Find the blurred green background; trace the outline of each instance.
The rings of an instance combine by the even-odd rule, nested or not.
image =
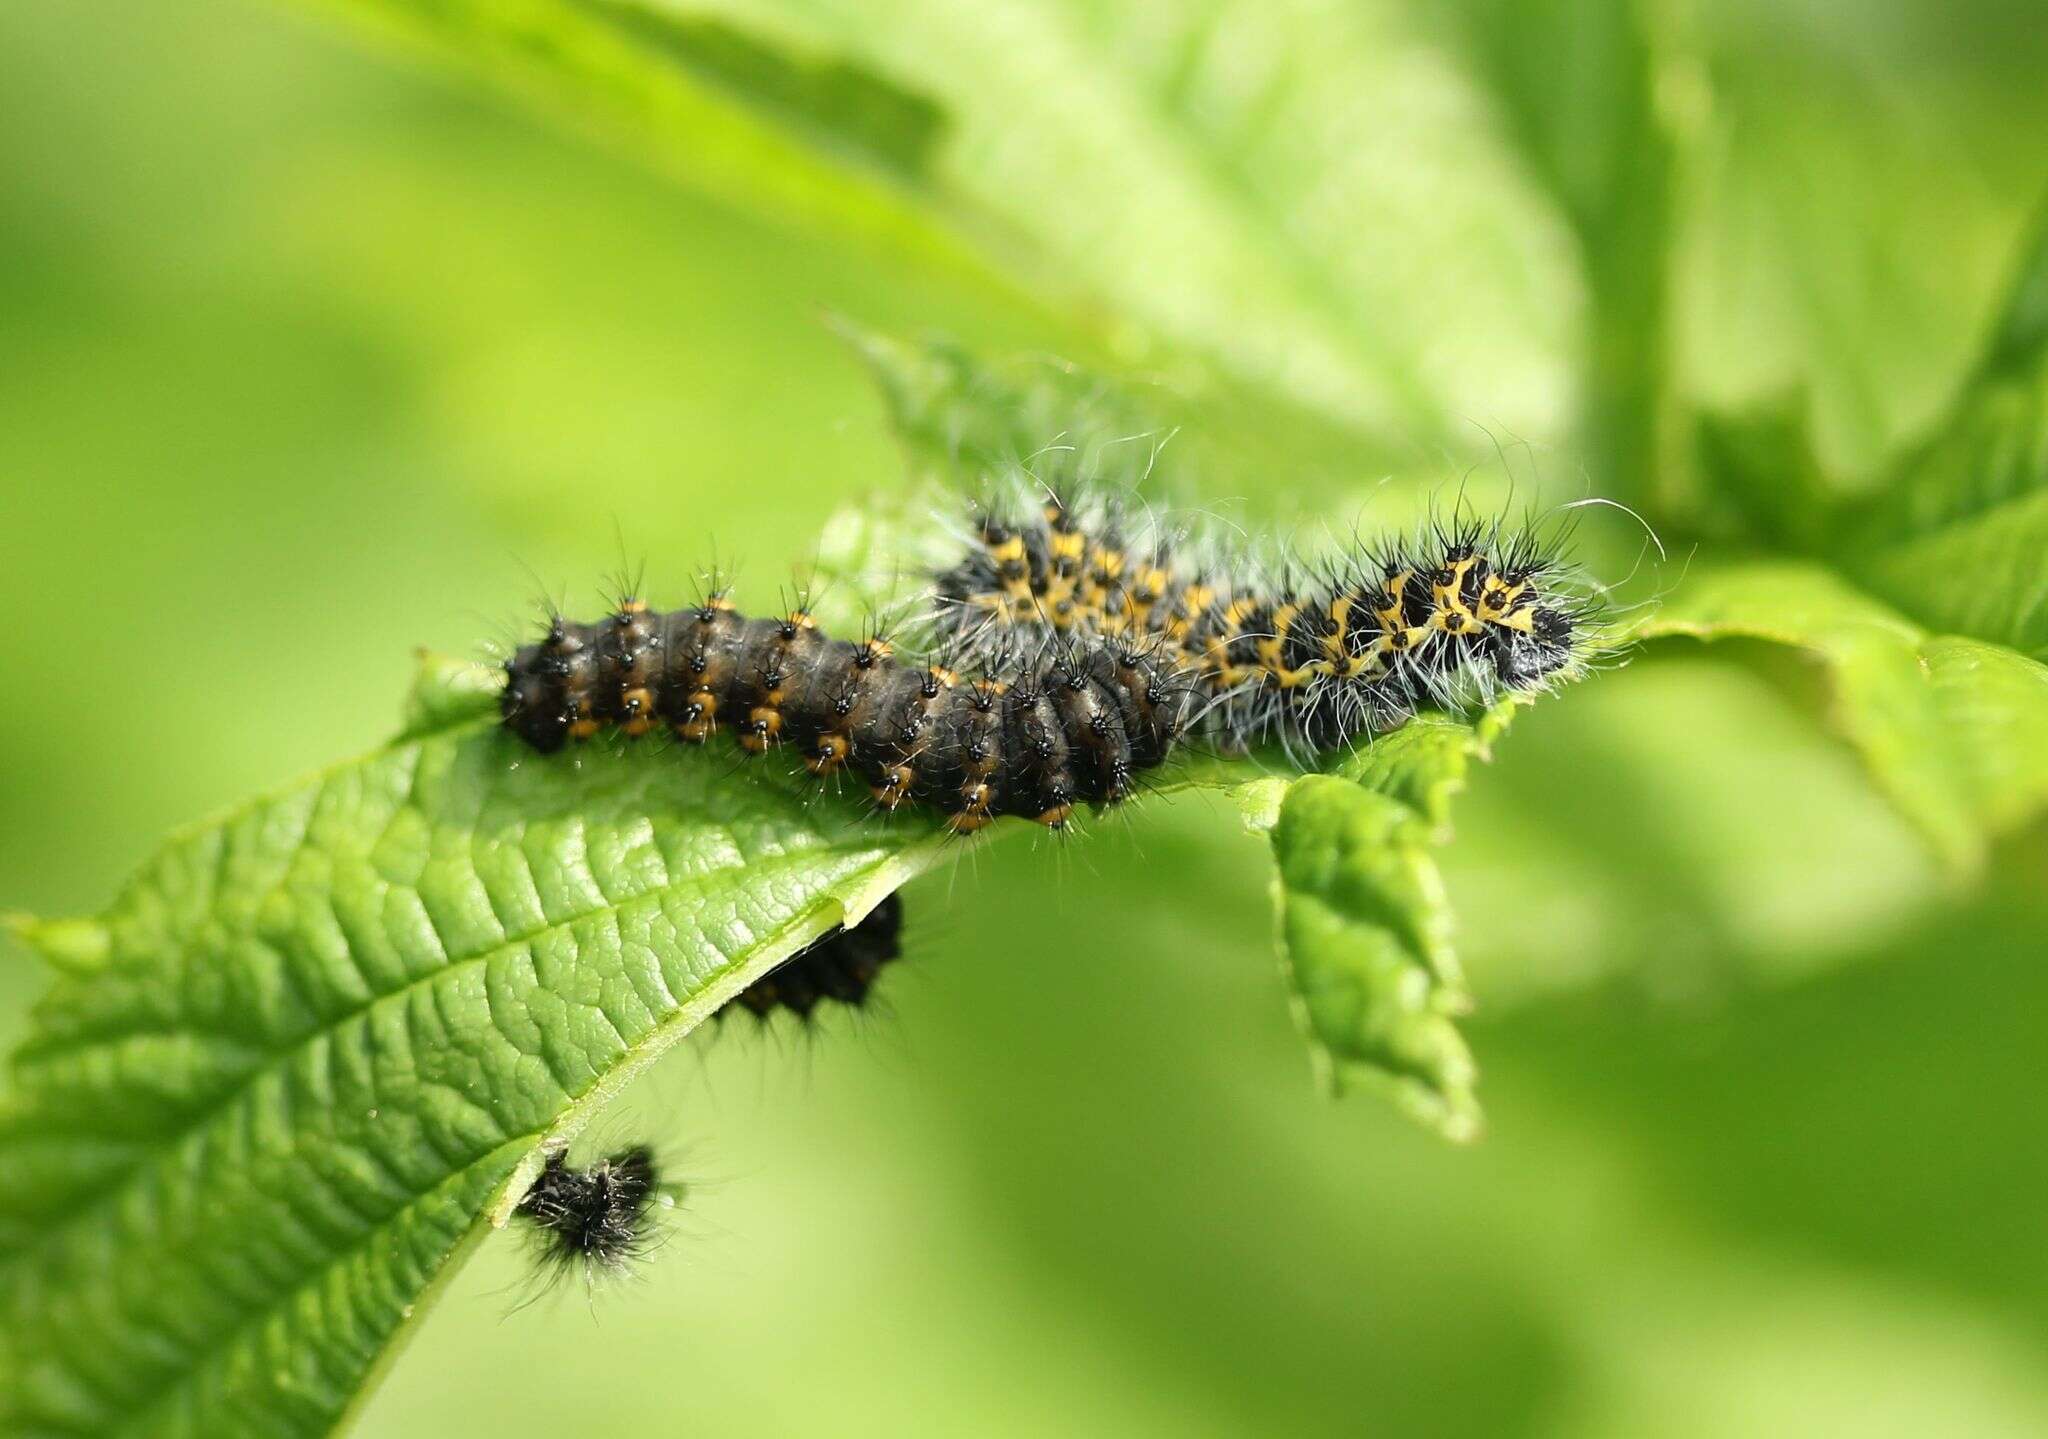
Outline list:
[[[1492,1133],[1456,1151],[1371,1100],[1320,1100],[1271,962],[1265,855],[1220,801],[1190,800],[1061,850],[1016,839],[908,890],[911,943],[881,1019],[816,1035],[702,1036],[662,1062],[602,1128],[660,1140],[696,1186],[675,1238],[632,1286],[520,1303],[527,1271],[512,1235],[496,1236],[455,1285],[366,1414],[364,1433],[1056,1434],[2033,1435],[2048,1432],[2048,1138],[2038,1113],[2048,1002],[2048,852],[2037,833],[2010,846],[1981,890],[1946,884],[1826,729],[1813,677],[1778,656],[1664,646],[1525,718],[1463,806],[1446,864],[1483,1010],[1472,1025]],[[517,625],[542,584],[587,600],[625,554],[671,596],[712,550],[770,591],[840,501],[894,483],[902,467],[871,386],[819,313],[838,305],[883,328],[949,330],[995,350],[1053,343],[1031,311],[715,207],[447,77],[402,66],[312,21],[231,1],[0,9],[0,600],[0,910],[96,908],[167,828],[375,742],[391,730],[417,645],[463,653]],[[1924,418],[1966,350],[2047,164],[2024,13],[1845,6],[1801,11],[1845,75],[1891,65],[1907,129],[1937,114],[1948,150],[1888,152],[1882,126],[1828,89],[1763,70],[1769,142],[1844,195],[1805,264],[1694,335],[1703,389],[1752,390],[1817,334],[1867,357],[1821,409],[1835,451],[1866,454]],[[1890,217],[1932,237],[1937,289],[1885,292],[1882,259],[1845,240]],[[16,949],[0,959],[0,1038],[12,1043],[42,977]],[[1738,213],[1694,272],[1700,283],[1758,243]]]

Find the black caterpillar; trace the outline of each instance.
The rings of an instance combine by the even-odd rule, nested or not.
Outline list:
[[[720,1017],[735,1004],[766,1020],[779,1007],[807,1021],[822,1002],[858,1009],[866,1005],[881,969],[900,955],[901,899],[894,892],[878,903],[857,927],[831,929],[742,992],[719,1012]]]
[[[572,1167],[561,1152],[552,1156],[513,1212],[532,1225],[540,1240],[538,1252],[542,1268],[554,1274],[578,1269],[588,1275],[623,1273],[645,1254],[655,1240],[650,1211],[664,1192],[652,1148],[636,1144],[584,1168]]]
[[[816,775],[857,774],[882,810],[929,805],[963,833],[1010,814],[1064,829],[1078,804],[1117,805],[1190,734],[1230,751],[1272,739],[1303,758],[1397,726],[1426,704],[1461,710],[1554,682],[1582,665],[1593,599],[1566,586],[1560,548],[1533,533],[1467,525],[1377,547],[1311,571],[1292,564],[1263,582],[1236,552],[1187,561],[1181,539],[1126,540],[1131,519],[1107,497],[1050,498],[1030,520],[985,514],[963,560],[933,578],[938,610],[930,643],[904,656],[878,635],[857,642],[825,636],[804,607],[782,617],[742,617],[720,591],[693,608],[660,614],[631,598],[606,619],[583,625],[555,616],[545,636],[508,661],[501,705],[505,728],[542,753],[610,729],[635,737],[661,727],[694,744],[727,726],[750,753],[789,746]]]
[[[1564,565],[1559,545],[1525,527],[1518,534],[1468,523],[1366,545],[1361,554],[1311,566],[1283,561],[1276,576],[1259,576],[1242,552],[1160,533],[1147,517],[1130,515],[1112,495],[1084,494],[1075,502],[1050,496],[1033,519],[984,511],[963,560],[935,577],[939,639],[961,653],[984,657],[1035,642],[1117,643],[1169,658],[1203,701],[1192,728],[1227,752],[1274,740],[1300,758],[1398,727],[1422,707],[1483,707],[1500,692],[1541,686],[1576,664],[1594,607],[1587,596],[1558,587]]]
[[[551,1275],[577,1270],[592,1277],[627,1273],[658,1239],[652,1210],[665,1192],[652,1146],[641,1144],[622,1149],[584,1168],[572,1166],[563,1153],[553,1154],[513,1212],[534,1228],[541,1270]],[[808,1020],[821,1002],[858,1008],[866,1004],[882,967],[899,957],[902,901],[893,893],[876,905],[858,926],[830,930],[743,991],[718,1014],[738,1005],[764,1020],[780,1007]]]

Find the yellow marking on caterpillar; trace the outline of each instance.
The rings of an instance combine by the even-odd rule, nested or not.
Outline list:
[[[1261,665],[1270,670],[1279,671],[1283,665],[1283,654],[1287,632],[1293,620],[1301,610],[1299,605],[1290,603],[1281,606],[1272,613],[1271,633],[1255,640],[1255,651]]]
[[[702,743],[716,730],[717,699],[710,690],[701,689],[691,693],[687,702],[692,714],[673,726],[679,737],[689,742]]]
[[[1349,617],[1354,601],[1348,596],[1340,595],[1329,604],[1328,615],[1333,627],[1331,632],[1323,638],[1321,644],[1325,655],[1335,662],[1344,659]]]
[[[621,709],[625,716],[621,728],[626,735],[637,738],[647,733],[653,726],[653,695],[642,686],[625,691],[621,696]]]
[[[1126,564],[1126,555],[1121,549],[1110,546],[1097,545],[1090,552],[1090,567],[1099,580],[1105,584],[1121,577]]]
[[[829,732],[818,736],[815,753],[805,759],[805,764],[812,774],[822,776],[835,772],[844,764],[850,752],[850,738],[843,733]]]
[[[741,736],[742,747],[752,753],[763,753],[777,742],[783,720],[778,709],[768,706],[756,706],[749,711],[750,727]]]
[[[871,792],[875,800],[885,808],[892,810],[900,805],[908,795],[914,777],[909,765],[898,765],[884,772],[883,784],[871,786]]]
[[[1204,647],[1202,658],[1204,663],[1220,673],[1227,669],[1235,669],[1234,662],[1230,659],[1228,651],[1234,637],[1229,635],[1218,635],[1210,638]]]
[[[1302,608],[1299,604],[1282,605],[1272,614],[1272,635],[1260,638],[1256,643],[1260,666],[1272,683],[1283,690],[1301,687],[1318,678],[1334,674],[1336,668],[1329,659],[1311,660],[1298,667],[1290,668],[1285,663],[1284,656],[1287,634]]]
[[[1120,549],[1096,544],[1089,549],[1086,564],[1082,571],[1078,588],[1082,601],[1098,619],[1102,617],[1110,600],[1120,592],[1120,580],[1125,564],[1125,555]]]
[[[1135,584],[1125,588],[1123,592],[1134,622],[1142,625],[1148,620],[1151,612],[1165,593],[1169,578],[1165,571],[1155,566],[1149,566],[1137,575]]]
[[[1490,620],[1504,616],[1513,610],[1529,588],[1528,581],[1522,581],[1510,586],[1496,576],[1489,576],[1483,584],[1478,604],[1479,618]]]
[[[977,825],[988,822],[990,808],[993,801],[993,791],[985,781],[971,781],[962,786],[960,793],[964,803],[962,810],[953,818],[970,818],[978,821]]]
[[[1402,626],[1402,614],[1404,590],[1410,576],[1409,571],[1399,571],[1385,579],[1383,588],[1388,598],[1387,606],[1376,609],[1374,613],[1382,628],[1390,634]]]
[[[1432,622],[1454,634],[1477,632],[1476,620],[1468,631],[1463,623],[1474,619],[1461,597],[1464,578],[1478,560],[1476,556],[1468,556],[1454,562],[1449,568],[1449,579],[1445,581],[1434,581],[1432,590],[1435,612],[1432,616]]]
[[[1464,603],[1461,596],[1463,581],[1473,564],[1477,563],[1477,557],[1469,557],[1455,562],[1450,568],[1451,578],[1448,582],[1433,582],[1433,595],[1435,608],[1428,621],[1431,627],[1453,635],[1469,635],[1482,633],[1483,623]]]
[[[1333,675],[1336,671],[1334,664],[1327,660],[1313,660],[1296,669],[1283,669],[1266,671],[1279,688],[1288,689],[1300,687],[1319,677]]]

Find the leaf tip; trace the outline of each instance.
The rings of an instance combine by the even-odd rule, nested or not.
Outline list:
[[[503,677],[483,662],[446,655],[421,647],[415,651],[415,677],[403,708],[401,734],[409,736],[428,730],[482,717],[490,712]]]
[[[1339,1099],[1359,1087],[1387,1097],[1403,1115],[1451,1143],[1462,1145],[1477,1143],[1485,1134],[1484,1113],[1474,1091],[1478,1071],[1458,1044],[1460,1064],[1448,1065],[1447,1072],[1434,1075],[1401,1074],[1370,1062],[1336,1060],[1325,1050],[1318,1055],[1325,1093]]]
[[[13,912],[0,916],[0,929],[37,954],[53,968],[68,974],[90,973],[104,967],[111,950],[111,935],[104,923],[96,919],[42,919],[26,913]]]

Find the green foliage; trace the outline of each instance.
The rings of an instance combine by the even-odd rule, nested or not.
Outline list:
[[[1797,559],[1703,564],[1643,633],[1762,639],[1808,650],[1827,662],[1834,680],[1840,726],[1865,757],[1878,783],[1951,865],[1966,870],[1981,864],[1988,838],[2026,824],[2048,807],[2048,663],[2048,365],[2048,338],[2038,314],[2048,277],[2048,229],[2040,231],[2025,254],[1981,356],[1928,436],[1894,460],[1864,498],[1831,500],[1802,417],[1782,403],[1743,417],[1707,417],[1700,427],[1706,472],[1755,509],[1758,530]]]
[[[1344,760],[1335,775],[1309,775],[1288,786],[1269,824],[1277,868],[1273,886],[1282,956],[1300,1019],[1335,1090],[1354,1080],[1389,1089],[1404,1108],[1455,1141],[1477,1137],[1476,1065],[1452,1021],[1473,1005],[1453,950],[1451,910],[1430,848],[1448,829],[1450,799],[1465,783],[1469,764],[1502,732],[1520,701],[1510,698],[1473,724],[1429,714]]]
[[[540,765],[490,723],[490,699],[467,666],[429,666],[406,738],[175,837],[97,920],[27,926],[25,936],[60,973],[14,1063],[14,1090],[0,1119],[0,1268],[6,1292],[6,1418],[21,1429],[113,1433],[320,1433],[332,1424],[486,1212],[500,1224],[539,1166],[543,1145],[572,1135],[632,1074],[811,937],[851,919],[944,851],[945,839],[914,822],[881,835],[839,807],[810,806],[789,788],[630,746]]]
[[[1080,364],[854,333],[918,480],[959,486],[1017,462],[1089,474],[1195,503],[1230,496],[1332,519],[1337,499],[1390,474],[1406,498],[1490,448],[1464,416],[1582,455],[1596,490],[1638,503],[1678,555],[1640,641],[1757,640],[1818,658],[1831,681],[1833,718],[1882,791],[1959,873],[2048,808],[2048,230],[2030,239],[2003,305],[1908,267],[1926,212],[1940,212],[1944,254],[2014,238],[1994,201],[1960,190],[1943,206],[1883,181],[1893,150],[1816,128],[1799,74],[1813,50],[1742,14],[1683,30],[1660,8],[1602,3],[1479,4],[1446,21],[1405,5],[1222,4],[1176,13],[1054,2],[985,7],[765,0],[682,8],[625,0],[326,0],[610,136],[716,198],[1026,317]],[[505,1214],[550,1145],[575,1133],[630,1076],[781,957],[948,853],[925,820],[878,829],[758,766],[731,768],[629,746],[539,763],[489,726],[487,684],[461,666],[428,667],[396,742],[174,837],[99,917],[19,927],[56,973],[0,1113],[0,1391],[14,1427],[55,1432],[314,1434],[350,1415],[466,1248]],[[1470,724],[1431,715],[1320,774],[1290,778],[1251,762],[1190,764],[1179,784],[1228,793],[1272,846],[1278,936],[1299,1019],[1332,1084],[1369,1083],[1452,1139],[1477,1133],[1474,1060],[1453,1021],[1470,1007],[1438,859],[1454,795],[1507,726],[1506,708]],[[833,521],[819,559],[846,606],[917,572],[912,531],[866,508]],[[1844,342],[1873,294],[1902,311],[1876,354]],[[1910,406],[1894,392],[1923,387],[1926,351],[1952,353],[1953,395]],[[1753,346],[1741,316],[1796,312],[1793,339]],[[1729,241],[1754,216],[1776,240],[1765,265]],[[1217,63],[1257,35],[1255,75]],[[1935,169],[1909,144],[1898,167],[1923,180]]]
[[[1828,665],[1834,685],[1838,724],[1866,759],[1875,780],[1951,866],[1970,870],[1982,862],[1988,839],[2033,820],[2048,802],[2048,668],[2008,648],[1957,634],[1931,634],[1814,563],[1778,561],[1704,570],[1645,628],[1645,634],[1758,638],[1810,651]]]

